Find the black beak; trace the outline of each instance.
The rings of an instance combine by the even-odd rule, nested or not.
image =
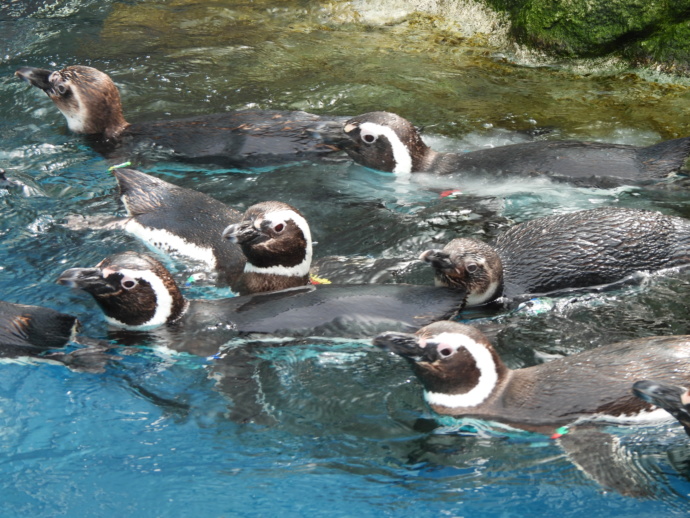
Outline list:
[[[14,74],[21,79],[28,82],[33,86],[47,92],[53,88],[49,81],[49,78],[53,71],[37,68],[25,67],[18,69]]]
[[[425,355],[426,349],[420,346],[418,337],[413,334],[393,332],[387,332],[381,334],[374,338],[373,343],[376,346],[385,350],[393,352],[408,359],[415,361],[420,361]]]
[[[686,405],[682,403],[681,396],[685,393],[686,389],[665,383],[648,380],[634,382],[632,389],[633,394],[642,400],[664,409],[681,422],[686,428],[690,427],[690,412]]]
[[[438,249],[431,249],[427,250],[420,254],[419,259],[421,261],[429,263],[433,268],[440,269],[450,269],[454,268],[454,265],[450,258],[450,255],[442,250]]]
[[[222,237],[234,243],[242,244],[250,242],[256,239],[262,235],[260,232],[256,230],[251,222],[244,221],[236,224],[232,224],[225,228],[222,234]]]
[[[312,137],[321,140],[327,145],[342,150],[353,143],[349,136],[343,133],[343,122],[339,121],[333,121],[325,120],[317,123],[310,127],[308,130]]]
[[[104,279],[101,270],[97,268],[73,268],[65,271],[59,276],[56,282],[61,285],[84,290],[95,295],[114,292],[115,288]]]

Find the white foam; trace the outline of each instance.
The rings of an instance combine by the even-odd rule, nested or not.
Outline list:
[[[460,348],[466,349],[474,359],[480,373],[477,385],[468,392],[461,394],[447,394],[425,391],[424,395],[427,402],[431,405],[440,405],[448,408],[473,407],[482,404],[496,387],[498,380],[498,373],[494,359],[490,351],[482,344],[478,343],[467,336],[456,333],[442,333],[434,338],[434,342],[442,343],[444,347],[451,347],[456,350]]]

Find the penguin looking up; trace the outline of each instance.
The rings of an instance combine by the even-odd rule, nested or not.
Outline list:
[[[449,174],[491,176],[544,176],[585,186],[611,187],[615,185],[638,184],[657,182],[677,173],[683,168],[690,151],[690,136],[645,147],[595,142],[563,141],[541,141],[509,145],[463,153],[446,153],[436,152],[425,144],[415,126],[404,118],[390,112],[371,112],[352,118],[345,123],[344,132],[350,139],[343,147],[350,157],[360,165],[385,172],[404,173],[426,172],[444,175]]]
[[[139,153],[153,154],[160,159],[161,152],[176,160],[238,168],[270,166],[295,161],[321,159],[340,151],[339,144],[344,138],[341,129],[346,117],[324,117],[300,111],[275,111],[245,110],[173,120],[131,124],[124,118],[119,91],[108,75],[92,67],[75,65],[54,71],[28,67],[17,70],[14,75],[45,92],[65,117],[70,130],[75,133],[89,135],[94,148],[109,158],[130,160]]]

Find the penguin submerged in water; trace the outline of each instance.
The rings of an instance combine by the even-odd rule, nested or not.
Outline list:
[[[92,67],[75,65],[54,71],[28,67],[17,70],[16,75],[46,93],[66,118],[69,129],[75,133],[89,135],[94,148],[109,158],[128,159],[141,152],[145,156],[153,151],[168,153],[171,158],[188,162],[214,164],[225,167],[257,167],[275,165],[292,161],[320,159],[339,151],[338,142],[343,141],[342,128],[345,117],[323,117],[299,111],[264,111],[256,110],[238,111],[174,120],[131,124],[125,120],[118,89],[108,75]]]
[[[435,413],[460,418],[472,418],[520,430],[552,435],[579,467],[598,482],[626,494],[646,494],[643,481],[628,477],[628,465],[621,466],[617,445],[611,436],[601,431],[600,424],[630,424],[668,421],[667,413],[634,396],[630,390],[633,380],[657,379],[664,383],[690,383],[690,336],[648,337],[607,345],[535,366],[512,370],[505,365],[486,337],[478,329],[455,322],[444,321],[431,324],[412,334],[390,332],[379,335],[374,339],[374,345],[401,356],[411,363],[414,373],[423,386],[425,400]]]
[[[88,343],[88,339],[83,338],[77,339],[77,333],[81,325],[76,317],[46,307],[18,304],[0,301],[0,358],[9,358],[28,357],[57,362],[77,371],[102,372],[107,360],[116,358],[104,354],[111,347],[103,344]],[[84,342],[85,347],[69,352],[56,351],[77,340]]]
[[[425,144],[416,128],[404,118],[390,112],[372,112],[349,119],[344,126],[344,132],[350,139],[343,147],[349,156],[360,165],[386,172],[405,173],[426,172],[444,175],[455,173],[470,175],[509,176],[542,176],[588,186],[608,187],[629,184],[641,184],[659,182],[679,172],[684,166],[690,152],[690,137],[671,140],[647,147],[593,142],[565,141],[541,141],[510,145],[457,154],[436,152]]]
[[[690,264],[690,220],[645,210],[620,208],[599,208],[564,214],[544,217],[513,226],[489,244],[470,238],[455,238],[442,249],[427,250],[420,255],[420,260],[428,262],[435,270],[436,285],[460,288],[468,293],[467,305],[472,306],[497,301],[505,302],[533,295],[540,295],[568,290],[599,287],[632,279],[636,274],[661,270]]]
[[[215,354],[220,346],[239,333],[263,333],[290,336],[313,336],[364,337],[390,326],[406,329],[416,329],[433,321],[453,317],[462,307],[465,297],[463,292],[438,287],[401,285],[318,285],[216,300],[186,300],[169,271],[158,260],[133,252],[124,252],[110,256],[93,268],[71,268],[58,277],[59,284],[81,289],[92,295],[101,308],[108,323],[116,327],[136,331],[147,331],[159,334],[170,348],[205,355]]]

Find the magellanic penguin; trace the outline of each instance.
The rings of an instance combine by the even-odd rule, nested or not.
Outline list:
[[[294,161],[319,159],[340,151],[338,143],[343,140],[342,127],[345,117],[324,117],[299,111],[267,111],[255,110],[237,111],[173,120],[131,124],[124,118],[119,91],[108,75],[92,67],[75,65],[54,71],[27,67],[16,70],[15,75],[45,92],[65,117],[70,130],[75,133],[89,135],[94,148],[108,157],[131,160],[133,156],[152,154],[158,159],[167,154],[171,159],[239,168],[268,166]]]
[[[644,147],[596,142],[562,141],[540,141],[503,146],[464,153],[443,153],[435,151],[425,144],[415,126],[400,116],[387,112],[371,112],[349,119],[344,126],[344,131],[350,140],[344,147],[349,156],[359,164],[376,170],[398,173],[428,172],[444,175],[454,173],[462,175],[515,176],[544,176],[581,185],[607,187],[617,185],[655,183],[678,173],[683,167],[690,151],[690,137],[666,141],[655,145]]]
[[[93,268],[71,268],[58,277],[59,284],[81,289],[92,295],[101,308],[108,323],[119,328],[156,333],[172,349],[204,355],[213,355],[222,344],[241,333],[264,333],[289,336],[365,337],[391,326],[397,329],[413,330],[434,321],[454,317],[463,305],[465,294],[451,289],[428,286],[394,285],[313,285],[272,292],[214,300],[186,300],[169,271],[156,259],[133,252],[123,252],[108,257]]]
[[[443,248],[424,251],[419,258],[434,267],[436,285],[462,288],[468,292],[467,306],[484,304],[499,299],[506,301],[527,296],[549,294],[565,290],[592,288],[628,280],[637,275],[690,264],[690,221],[683,218],[664,215],[653,211],[619,208],[599,208],[545,217],[515,225],[500,235],[490,244],[469,238],[454,239]]]
[[[648,337],[607,345],[535,366],[513,370],[507,367],[484,335],[475,328],[455,322],[443,321],[422,328],[415,334],[391,332],[378,335],[373,341],[376,346],[400,355],[411,363],[413,370],[423,387],[425,400],[435,413],[460,418],[474,418],[522,430],[550,435],[554,439],[558,439],[571,458],[583,471],[603,485],[628,494],[642,495],[647,492],[644,481],[634,475],[621,462],[615,437],[601,431],[600,424],[630,424],[670,420],[668,413],[634,396],[630,389],[635,380],[654,379],[667,383],[687,385],[690,381],[690,336]]]

